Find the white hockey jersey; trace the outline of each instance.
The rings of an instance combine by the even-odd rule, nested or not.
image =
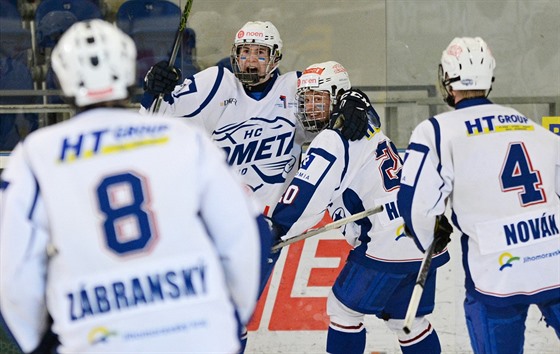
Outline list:
[[[35,349],[46,326],[47,310],[55,321],[52,328],[61,341],[59,353],[220,352],[236,352],[238,346],[236,310],[244,323],[248,321],[256,303],[259,280],[260,245],[255,208],[248,200],[238,179],[223,160],[221,153],[203,133],[170,118],[144,117],[130,111],[99,108],[82,113],[68,121],[36,131],[15,149],[2,176],[0,228],[0,311],[10,330],[24,351]]]
[[[185,80],[183,84],[176,87],[167,101],[162,102],[160,113],[176,117],[183,117],[188,123],[197,125],[206,130],[214,142],[226,152],[228,163],[238,171],[242,180],[252,192],[257,201],[265,211],[274,206],[297,170],[303,142],[311,140],[312,136],[304,131],[295,116],[296,105],[297,72],[291,72],[281,75],[273,75],[271,84],[258,100],[247,94],[239,80],[228,70],[221,67],[211,67]],[[144,106],[141,112],[148,112]]]
[[[446,200],[449,198],[454,225],[463,233],[462,243],[467,290],[482,301],[498,305],[520,302],[532,303],[560,296],[560,138],[511,108],[493,104],[486,99],[479,98],[461,101],[456,110],[438,115],[421,123],[413,132],[406,154],[398,200],[401,213],[422,246],[426,248],[431,242],[435,216],[444,213]]]
[[[395,273],[406,273],[417,272],[424,255],[416,246],[411,238],[405,236],[403,222],[398,209],[396,201],[402,163],[395,146],[381,130],[370,125],[367,136],[357,141],[349,141],[343,138],[338,131],[328,129],[323,131],[311,142],[301,166],[292,182],[283,195],[273,214],[273,221],[285,234],[284,239],[288,239],[301,233],[317,224],[323,217],[324,212],[328,209],[333,219],[337,220],[380,205],[385,208],[382,212],[346,225],[341,230],[349,243],[362,253],[372,268]],[[434,258],[433,265],[438,267],[448,261],[449,256],[446,250]]]

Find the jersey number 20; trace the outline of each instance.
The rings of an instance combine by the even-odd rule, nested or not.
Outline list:
[[[124,255],[137,252],[147,247],[154,235],[152,217],[149,207],[149,202],[142,179],[134,174],[127,172],[104,178],[96,189],[100,208],[104,216],[103,228],[106,239],[106,246],[119,255]]]
[[[518,191],[520,199],[520,203],[522,207],[546,202],[546,195],[543,189],[540,187],[542,183],[540,172],[532,167],[531,161],[525,146],[522,142],[516,142],[510,144],[500,176],[501,185],[503,192]]]
[[[378,145],[376,151],[376,160],[380,160],[379,165],[379,170],[383,178],[383,185],[386,192],[391,191],[399,187],[400,177],[402,167],[402,163],[395,145],[391,142],[383,139]]]

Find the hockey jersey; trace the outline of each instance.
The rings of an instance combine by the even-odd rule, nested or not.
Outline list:
[[[408,273],[417,272],[424,255],[415,245],[412,239],[405,235],[403,222],[398,209],[396,200],[402,164],[396,148],[392,142],[381,130],[370,125],[366,137],[356,141],[349,141],[343,138],[338,131],[328,129],[321,132],[311,143],[307,151],[301,167],[280,200],[273,214],[273,221],[282,231],[284,240],[298,235],[318,223],[327,209],[335,220],[379,206],[385,207],[382,212],[346,225],[340,229],[349,243],[362,255],[368,266],[384,271],[396,273]],[[449,256],[446,250],[434,258],[433,266],[439,266],[448,261]]]
[[[242,180],[260,205],[265,211],[274,206],[290,180],[297,170],[303,142],[311,140],[312,136],[304,131],[295,116],[296,104],[296,93],[298,72],[291,72],[281,75],[274,74],[267,88],[258,99],[246,93],[242,85],[233,73],[223,67],[211,67],[185,80],[161,105],[160,113],[168,116],[180,117],[189,124],[194,124],[203,128],[217,145],[225,151],[227,160],[238,172]],[[147,113],[147,106],[141,110]]]
[[[256,302],[259,279],[260,246],[255,207],[250,205],[238,179],[223,160],[221,153],[202,132],[188,127],[175,119],[151,117],[147,119],[130,111],[100,108],[83,112],[68,121],[42,129],[31,135],[15,149],[2,175],[0,229],[0,310],[7,325],[25,353],[34,349],[47,325],[47,310],[54,320],[52,328],[61,341],[59,353],[144,352],[201,351],[234,352],[239,348],[237,312],[243,322],[248,322]]]
[[[452,221],[463,234],[461,238],[467,290],[480,300],[497,305],[506,305],[518,302],[532,303],[560,296],[560,138],[543,128],[514,109],[494,104],[486,99],[478,98],[465,100],[459,103],[456,110],[440,114],[419,124],[412,134],[405,158],[398,201],[401,213],[422,247],[426,248],[431,242],[435,216],[444,212],[447,198],[452,210]]]

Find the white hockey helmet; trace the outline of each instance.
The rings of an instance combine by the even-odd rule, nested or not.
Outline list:
[[[265,81],[269,78],[271,73],[278,67],[279,62],[282,57],[282,50],[283,44],[277,29],[270,21],[249,21],[241,29],[237,31],[231,53],[231,61],[233,72],[244,85],[255,85]],[[269,49],[269,61],[263,76],[257,73],[241,72],[239,64],[239,56],[240,48],[244,45],[258,45],[263,46]]]
[[[52,52],[52,66],[65,96],[74,98],[76,106],[82,107],[102,102],[126,99],[129,95],[129,87],[135,84],[136,64],[136,48],[132,39],[118,28],[107,22],[97,19],[76,23],[65,32]]]
[[[298,106],[296,116],[306,130],[312,132],[318,132],[324,129],[328,125],[333,107],[337,102],[337,98],[345,91],[351,89],[351,84],[347,70],[340,63],[333,61],[314,64],[308,67],[297,80],[297,96]]]
[[[439,82],[442,87],[442,94],[445,96],[449,94],[448,85],[454,90],[490,90],[494,79],[493,74],[495,67],[495,60],[489,48],[483,39],[479,37],[472,38],[470,37],[458,37],[453,39],[446,49],[443,51],[439,68]]]

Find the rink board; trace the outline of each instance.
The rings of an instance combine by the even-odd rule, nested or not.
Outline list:
[[[268,291],[261,300],[250,327],[249,338],[246,354],[266,353],[325,353],[326,334],[328,325],[328,318],[325,311],[327,297],[330,287],[344,263],[349,247],[338,231],[331,231],[291,245],[283,249],[270,282]],[[452,261],[438,269],[435,311],[428,318],[438,333],[442,346],[443,353],[463,354],[472,353],[464,318],[462,303],[464,296],[464,274],[461,263],[460,234],[454,233],[449,247]],[[527,328],[524,354],[560,354],[560,343],[552,328],[547,328],[537,308],[532,305],[526,323]],[[400,349],[395,335],[387,329],[383,321],[372,316],[368,316],[365,323],[367,332],[366,353],[400,353]]]

